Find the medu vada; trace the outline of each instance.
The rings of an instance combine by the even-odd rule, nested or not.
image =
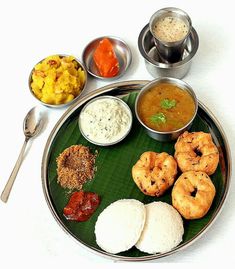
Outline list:
[[[212,175],[215,171],[218,165],[219,161],[219,152],[217,148],[212,139],[211,134],[202,132],[194,132],[190,133],[186,131],[186,132],[179,136],[177,141],[175,145],[175,154],[174,156],[177,162],[179,167],[182,172],[191,171],[202,171],[208,174],[208,175]]]
[[[144,152],[140,157],[140,158],[132,168],[132,176],[134,181],[140,190],[145,194],[151,196],[155,196],[160,197],[167,189],[173,185],[177,172],[177,164],[175,160],[172,156],[165,152],[159,153],[148,151],[150,152]]]
[[[181,175],[176,181],[173,187],[172,192],[172,204],[185,219],[197,219],[201,218],[206,215],[212,204],[216,191],[215,187],[210,178],[205,172],[197,171],[189,171],[181,174]]]

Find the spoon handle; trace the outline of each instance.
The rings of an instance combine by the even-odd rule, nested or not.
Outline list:
[[[23,145],[16,163],[11,174],[9,178],[1,195],[1,200],[6,203],[7,202],[13,185],[16,177],[18,173],[18,172],[23,160],[24,154],[26,147],[27,143],[29,139],[26,136],[26,138]]]

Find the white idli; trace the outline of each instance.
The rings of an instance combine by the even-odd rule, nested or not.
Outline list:
[[[115,254],[129,249],[135,245],[139,238],[144,226],[146,213],[145,206],[140,201],[133,199],[121,199],[111,204],[102,211],[97,220],[95,227],[96,242],[102,249],[110,253]]]
[[[146,209],[146,219],[143,231],[136,245],[137,248],[142,251],[151,254],[159,253],[163,253],[171,250],[175,247],[182,241],[182,237],[184,232],[183,222],[181,217],[177,210],[170,205],[166,203],[162,202],[152,202],[152,203],[145,205]]]

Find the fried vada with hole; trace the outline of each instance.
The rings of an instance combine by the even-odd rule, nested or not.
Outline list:
[[[177,164],[175,160],[172,156],[165,152],[159,153],[148,151],[150,152],[144,152],[140,157],[140,158],[132,168],[132,176],[134,181],[140,190],[145,194],[151,196],[155,196],[159,197],[168,189],[173,185],[177,172]]]
[[[175,154],[174,156],[177,162],[179,167],[182,172],[191,171],[202,171],[208,174],[208,175],[212,175],[215,171],[218,165],[219,161],[219,152],[217,148],[212,139],[211,134],[202,132],[194,132],[190,133],[186,131],[181,135],[179,137],[175,145]]]
[[[212,203],[215,196],[216,191],[215,187],[210,178],[205,172],[197,171],[189,171],[181,174],[181,175],[176,181],[173,187],[172,192],[172,204],[185,219],[198,219],[204,217],[207,213],[210,208]]]

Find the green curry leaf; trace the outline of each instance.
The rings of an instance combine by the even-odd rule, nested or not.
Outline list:
[[[176,106],[176,100],[175,99],[169,100],[171,99],[165,99],[161,100],[161,107],[165,109],[170,109]]]
[[[155,114],[150,117],[150,121],[153,123],[157,124],[166,123],[166,116],[162,113],[158,113],[156,114]]]

